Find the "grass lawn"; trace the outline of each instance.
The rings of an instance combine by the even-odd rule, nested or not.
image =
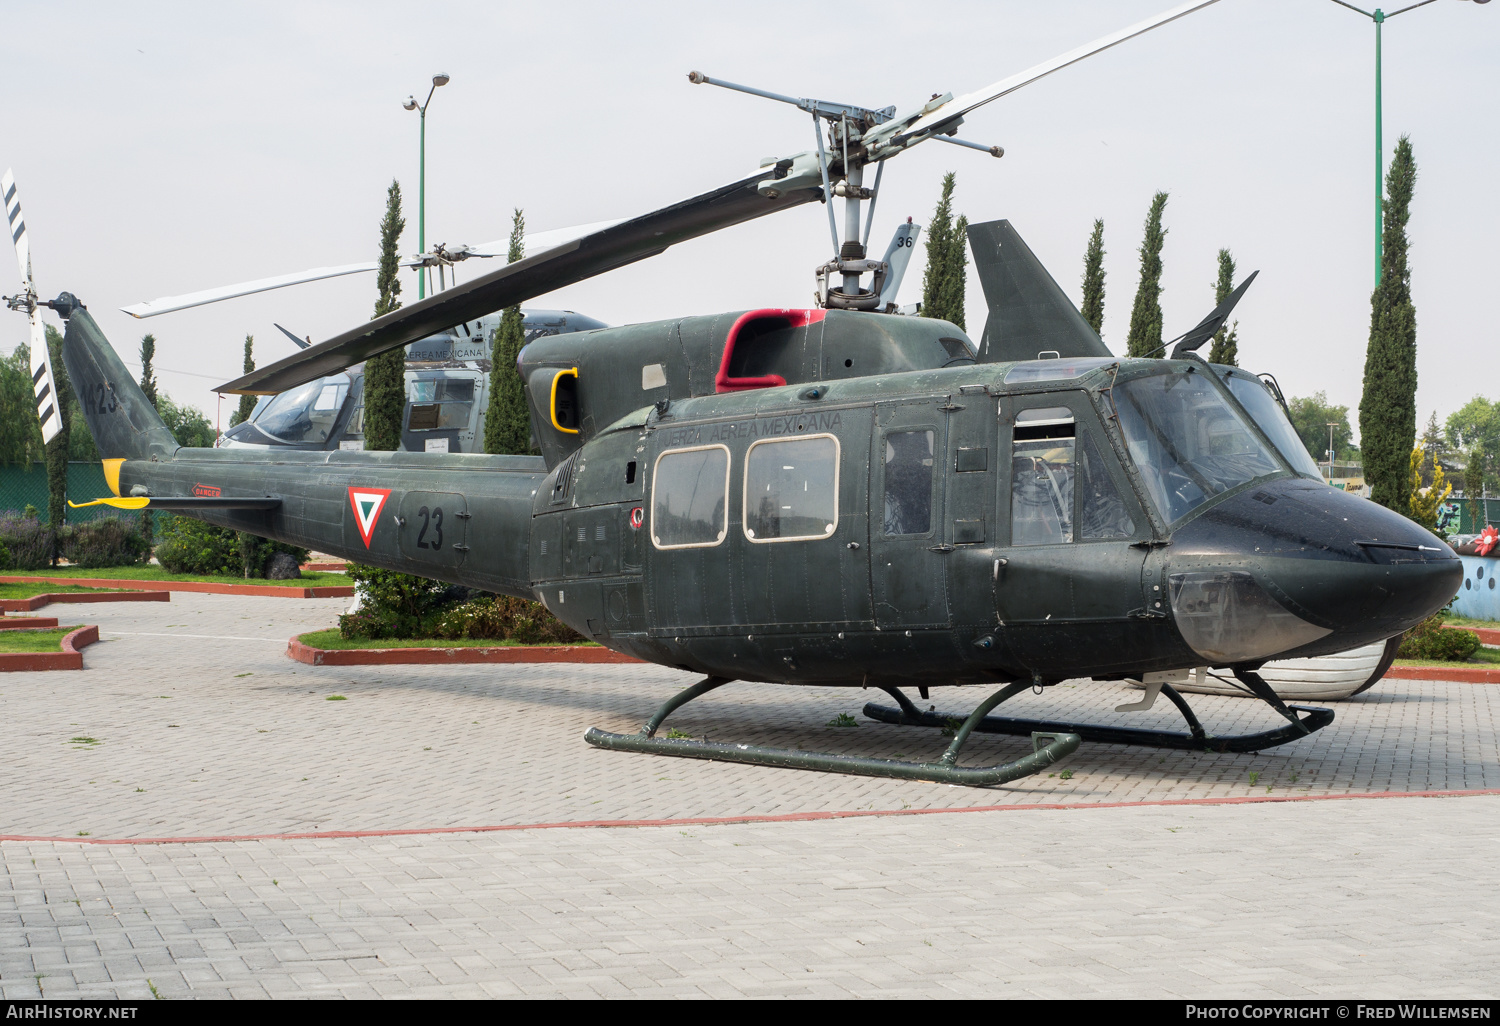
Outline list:
[[[402,639],[352,640],[342,639],[337,628],[301,634],[299,639],[305,644],[315,648],[331,650],[410,648],[511,647],[526,647],[517,642],[510,640],[480,639],[457,640],[443,639]],[[594,642],[578,641],[569,644],[597,646]]]
[[[0,583],[0,599],[26,599],[38,594],[48,593],[100,592],[108,589],[90,588],[67,584],[56,584],[48,582],[24,582],[20,583]]]
[[[350,582],[347,574],[324,571],[304,571],[299,579],[288,581],[273,581],[260,578],[247,579],[239,577],[169,573],[157,565],[136,565],[134,566],[85,569],[73,567],[10,572],[6,576],[43,576],[56,579],[83,578],[154,581],[193,581],[263,585],[285,585],[310,587],[325,586],[347,586]]]
[[[0,653],[18,653],[61,652],[60,642],[65,635],[77,629],[76,625],[50,629],[34,630],[20,629],[0,631]]]
[[[1466,661],[1445,661],[1399,658],[1395,661],[1397,665],[1447,667],[1500,667],[1500,650],[1481,647]]]
[[[1485,620],[1481,620],[1450,615],[1444,619],[1444,625],[1472,628],[1500,629],[1500,622]]]

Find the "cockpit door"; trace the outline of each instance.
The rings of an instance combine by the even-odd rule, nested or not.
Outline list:
[[[1000,560],[994,575],[996,609],[1008,644],[1024,664],[1058,661],[1060,655],[1086,670],[1088,650],[1098,650],[1102,662],[1118,659],[1119,647],[1140,635],[1127,627],[1144,613],[1141,570],[1146,551],[1133,543],[1149,536],[1149,527],[1090,400],[1082,390],[1020,397],[1001,415],[1000,441],[1009,467],[1001,491]]]

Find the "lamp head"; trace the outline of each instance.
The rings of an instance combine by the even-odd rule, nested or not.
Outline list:
[[[403,108],[410,111],[417,109],[418,105],[413,96],[409,96],[403,103]]]
[[[447,73],[439,73],[432,78],[434,87],[439,87],[448,84],[450,77]]]

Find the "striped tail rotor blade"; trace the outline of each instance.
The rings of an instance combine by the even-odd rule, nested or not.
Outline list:
[[[31,336],[30,359],[36,411],[39,418],[44,444],[52,441],[61,430],[63,413],[57,399],[55,380],[39,310],[34,309],[31,314]]]
[[[7,232],[13,242],[17,256],[22,282],[30,286],[29,243],[18,197],[13,172],[8,168],[0,182],[0,198],[3,202],[6,216]]]

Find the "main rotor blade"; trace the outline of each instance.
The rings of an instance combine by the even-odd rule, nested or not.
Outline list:
[[[622,223],[627,219],[614,219],[604,221],[527,234],[522,240],[526,254],[534,255]],[[468,248],[470,255],[487,257],[508,255],[510,239],[504,238]]]
[[[1106,36],[981,89],[951,100],[927,114],[903,130],[903,134],[916,135],[961,117],[973,110],[1065,67],[1108,49],[1118,44],[1213,4],[1218,0],[1189,0],[1189,1],[1146,20]]]
[[[323,267],[175,296],[166,296],[120,309],[138,320],[262,292],[341,276],[378,270],[378,261]],[[622,222],[614,220],[545,231],[525,236],[524,242],[527,252],[538,252]],[[507,238],[468,248],[469,255],[479,257],[505,256],[508,252],[509,242]],[[399,265],[409,268],[422,266],[423,259],[419,256],[402,258]]]
[[[141,319],[279,288],[346,275],[378,270],[378,261],[323,267],[175,296],[162,297],[150,301],[121,308],[122,312]]]
[[[1258,275],[1258,270],[1253,272],[1233,291],[1201,322],[1178,340],[1171,352],[1171,359],[1180,359],[1182,354],[1195,351],[1210,339],[1222,327],[1241,298]]]
[[[671,245],[814,200],[822,190],[811,187],[790,189],[772,199],[758,193],[758,184],[769,176],[767,168],[715,190],[604,229],[518,261],[379,318],[216,388],[220,392],[244,394],[272,394],[341,370],[353,364],[443,330],[664,251]]]

